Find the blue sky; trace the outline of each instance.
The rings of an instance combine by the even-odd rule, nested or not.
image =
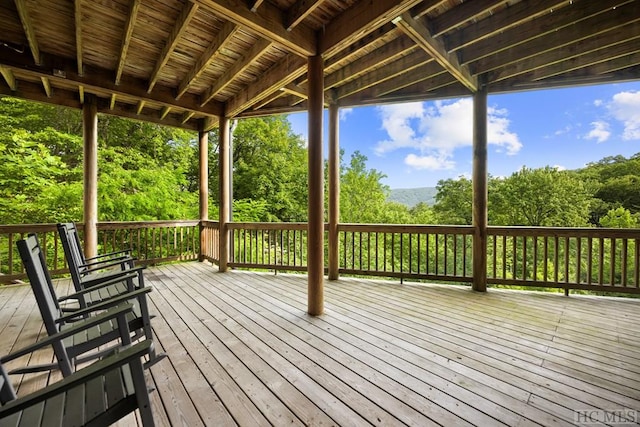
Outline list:
[[[490,95],[488,100],[489,112],[488,138],[489,142],[489,172],[494,176],[508,176],[523,166],[536,168],[548,165],[566,169],[577,169],[610,155],[621,155],[628,157],[640,151],[640,82],[494,95]],[[368,158],[367,166],[386,174],[383,183],[393,188],[411,188],[437,185],[438,180],[463,176],[470,177],[472,168],[472,98],[346,109],[340,109],[340,147],[344,149],[346,163],[354,151],[358,150]],[[289,115],[294,132],[307,139],[307,113]],[[325,111],[324,152],[327,157],[327,116]]]

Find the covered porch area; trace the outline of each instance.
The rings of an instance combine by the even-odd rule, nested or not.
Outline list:
[[[640,300],[616,298],[499,290],[478,294],[466,287],[352,278],[325,282],[325,314],[319,318],[307,315],[307,275],[262,273],[233,270],[221,275],[207,263],[189,262],[148,268],[145,278],[155,290],[150,294],[157,345],[170,356],[150,369],[150,375],[157,390],[150,395],[157,425],[445,425],[574,425],[587,419],[626,410],[627,417],[633,417],[640,406],[640,339],[636,331],[640,320]],[[42,332],[42,322],[28,285],[0,287],[0,354],[35,341]],[[18,394],[25,394],[57,379],[37,375],[22,379]],[[70,290],[67,278],[57,282],[59,294]],[[25,363],[40,363],[51,354],[39,354]],[[121,425],[134,425],[135,418],[128,418]],[[632,425],[639,419],[627,418]]]

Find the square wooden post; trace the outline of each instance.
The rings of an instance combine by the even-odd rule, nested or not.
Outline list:
[[[228,271],[229,251],[229,234],[227,225],[229,221],[230,203],[230,194],[229,190],[230,174],[230,170],[229,166],[230,162],[230,134],[229,119],[222,115],[219,120],[219,216],[219,271],[224,272]]]
[[[339,236],[338,232],[340,197],[340,166],[339,143],[339,108],[337,104],[333,103],[329,105],[329,157],[328,161],[329,173],[328,181],[329,189],[328,195],[329,199],[329,248],[328,255],[329,259],[328,280],[337,280],[339,277]]]
[[[98,123],[97,114],[97,98],[92,94],[85,95],[82,111],[83,123],[83,212],[84,234],[84,253],[87,258],[93,257],[97,254],[98,191],[98,134],[97,127]]]
[[[208,195],[209,191],[208,184],[208,131],[200,131],[198,137],[199,135],[199,209],[200,229],[200,246],[199,261],[203,261],[208,251],[207,245],[208,240],[204,231],[203,221],[208,220]]]
[[[487,238],[488,216],[488,185],[487,152],[487,89],[485,85],[481,84],[478,90],[474,95],[473,148],[473,206],[472,211],[474,232],[473,241],[473,281],[472,288],[476,291],[485,292],[487,284]]]

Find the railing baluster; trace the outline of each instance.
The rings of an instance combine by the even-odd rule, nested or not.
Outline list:
[[[611,237],[610,242],[611,240],[610,259],[610,285],[613,286],[615,285],[615,274],[616,252],[616,239]]]

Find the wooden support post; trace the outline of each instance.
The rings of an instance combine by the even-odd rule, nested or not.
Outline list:
[[[84,235],[84,252],[86,257],[93,257],[97,255],[98,191],[98,167],[97,114],[97,98],[93,95],[87,94],[82,108],[83,118],[83,209]]]
[[[308,57],[308,183],[309,187],[308,210],[308,225],[307,252],[308,274],[308,313],[313,316],[322,315],[324,307],[324,291],[323,287],[324,271],[324,210],[323,143],[322,137],[323,127],[323,105],[324,101],[323,92],[323,58],[319,55]]]
[[[199,217],[201,222],[200,229],[200,247],[199,260],[200,262],[204,261],[206,252],[208,254],[207,242],[202,221],[208,220],[208,195],[209,191],[208,186],[208,131],[199,131]]]
[[[340,197],[340,166],[339,143],[339,108],[337,104],[333,103],[329,105],[329,157],[328,161],[329,171],[328,183],[329,187],[328,198],[329,196],[329,248],[328,255],[329,259],[328,280],[337,280],[339,277],[339,236],[338,232]]]
[[[488,216],[488,180],[487,157],[487,88],[483,83],[474,95],[473,148],[473,207],[472,211],[474,232],[473,245],[473,290],[485,293],[487,284],[487,238]]]
[[[228,271],[229,251],[229,234],[227,225],[229,221],[230,203],[229,182],[230,170],[229,166],[230,162],[230,136],[229,119],[222,115],[219,120],[219,216],[219,271],[224,272]]]

